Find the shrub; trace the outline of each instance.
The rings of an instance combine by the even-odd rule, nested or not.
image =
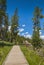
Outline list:
[[[32,43],[33,47],[37,49],[42,47],[42,40],[40,39],[34,38],[36,39],[32,39]]]

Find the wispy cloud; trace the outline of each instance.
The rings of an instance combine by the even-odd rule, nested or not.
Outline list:
[[[29,34],[25,35],[26,38],[30,38],[30,40],[32,36]]]
[[[30,34],[27,32],[25,32],[25,34]]]
[[[23,24],[22,27],[25,27],[27,25]]]
[[[19,31],[19,32],[23,32],[24,30],[24,28],[20,28]]]
[[[22,33],[21,36],[24,36],[26,38],[30,38],[31,40],[32,35],[29,34],[29,32],[24,32],[26,33]]]

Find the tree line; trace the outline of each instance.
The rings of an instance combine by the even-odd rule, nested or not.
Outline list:
[[[12,15],[11,21],[11,25],[9,23],[8,13],[6,13],[7,5],[6,4],[6,0],[0,0],[0,40],[11,41],[12,42],[15,38],[16,40],[16,38],[18,31],[18,9],[16,7],[16,9],[13,16]],[[11,28],[10,32],[8,29],[10,25],[11,27]]]

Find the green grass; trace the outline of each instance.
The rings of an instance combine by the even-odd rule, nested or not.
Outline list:
[[[9,46],[6,45],[4,46],[0,46],[0,65],[2,65],[2,64],[4,61],[7,55],[12,47],[12,46],[7,45]]]
[[[44,59],[42,58],[38,55],[36,53],[34,50],[31,50],[25,46],[20,46],[20,47],[24,54],[29,64],[30,65],[44,65]]]

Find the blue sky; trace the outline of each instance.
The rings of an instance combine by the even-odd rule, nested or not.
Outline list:
[[[7,0],[7,13],[9,14],[9,18],[11,18],[14,13],[15,9],[18,8],[19,23],[20,29],[19,28],[20,32],[20,35],[25,35],[29,36],[32,35],[32,31],[33,25],[32,21],[34,9],[36,6],[40,6],[38,7],[42,8],[43,11],[42,12],[43,16],[44,14],[44,0]],[[43,20],[39,20],[43,22],[41,22],[41,27],[44,27],[42,26],[44,22],[44,19],[41,19]],[[44,31],[42,31],[44,30],[40,31],[41,35],[44,35]]]

